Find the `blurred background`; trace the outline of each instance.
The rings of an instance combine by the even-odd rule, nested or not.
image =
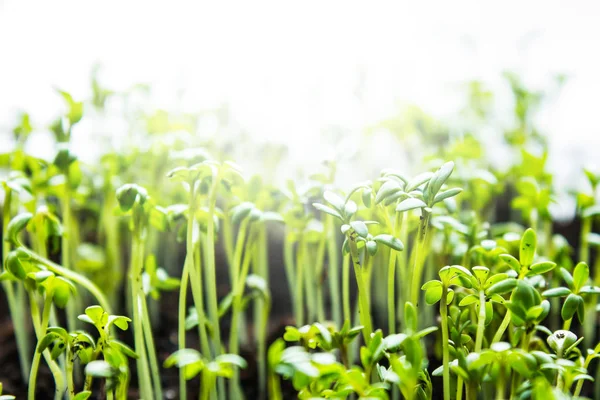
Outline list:
[[[50,159],[55,153],[49,125],[66,107],[54,89],[66,90],[78,101],[109,92],[101,107],[86,107],[83,120],[73,129],[72,145],[81,158],[92,160],[102,152],[134,145],[143,146],[146,132],[157,133],[159,141],[168,141],[172,132],[212,142],[226,150],[245,170],[261,173],[275,181],[306,178],[323,159],[338,160],[338,178],[342,184],[375,178],[382,168],[391,167],[417,173],[433,147],[472,137],[485,144],[485,157],[494,169],[513,163],[510,142],[535,135],[531,152],[548,152],[548,168],[553,174],[558,197],[552,213],[566,219],[575,213],[575,202],[565,193],[585,183],[582,166],[597,167],[600,130],[596,118],[600,88],[600,58],[597,51],[600,34],[600,5],[597,1],[409,2],[370,2],[357,5],[346,2],[244,2],[60,1],[0,0],[0,148],[9,150],[16,144],[12,131],[24,111],[29,115],[32,132],[26,144],[28,152]]]

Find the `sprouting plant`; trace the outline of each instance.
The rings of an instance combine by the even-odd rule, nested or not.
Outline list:
[[[432,305],[440,301],[440,312],[441,322],[443,362],[443,378],[444,400],[450,400],[450,370],[449,368],[450,358],[448,320],[448,306],[451,304],[454,297],[454,292],[450,287],[455,285],[462,286],[464,282],[468,282],[472,274],[468,269],[458,265],[443,267],[439,272],[440,280],[433,280],[424,284],[422,288],[425,292],[425,299],[426,303]]]
[[[403,245],[401,241],[393,236],[388,234],[383,234],[375,236],[370,235],[368,229],[367,224],[371,224],[376,222],[370,221],[351,220],[357,210],[357,204],[348,198],[344,199],[332,192],[324,192],[324,199],[331,205],[329,206],[314,202],[313,206],[323,212],[332,215],[343,222],[341,230],[346,237],[342,247],[344,254],[350,254],[354,267],[355,274],[359,292],[359,311],[361,323],[363,326],[363,335],[366,342],[370,341],[370,336],[373,330],[372,328],[369,293],[366,280],[366,274],[368,271],[368,258],[374,256],[377,251],[379,243],[398,251],[403,250]],[[364,248],[364,260],[362,263],[358,248]]]
[[[165,215],[164,211],[152,204],[150,197],[145,189],[135,184],[126,184],[117,190],[117,197],[122,211],[131,213],[130,228],[132,232],[132,246],[129,273],[135,344],[135,350],[139,357],[137,361],[141,391],[144,398],[154,398],[154,394],[160,398],[162,397],[162,391],[158,364],[146,301],[146,297],[143,291],[142,277],[145,255],[145,241],[148,231],[152,214]]]
[[[131,319],[124,316],[110,315],[100,306],[91,306],[86,308],[85,314],[79,315],[78,319],[93,325],[97,329],[99,336],[91,353],[88,352],[89,359],[86,368],[86,380],[84,390],[91,390],[92,378],[97,377],[107,378],[108,385],[107,389],[109,392],[113,391],[115,396],[118,400],[127,398],[127,389],[129,381],[129,370],[127,357],[138,359],[138,355],[125,344],[116,339],[111,333],[112,327],[114,326],[124,331],[128,329]],[[100,355],[103,355],[103,360],[99,360]]]
[[[573,318],[576,313],[580,322],[583,323],[585,318],[585,300],[588,296],[600,294],[600,287],[589,285],[589,266],[585,263],[580,261],[574,269],[572,275],[564,268],[559,268],[559,273],[567,287],[557,287],[549,289],[543,292],[541,296],[548,297],[566,297],[561,310],[561,315],[564,322],[563,329],[567,331],[570,327]]]
[[[188,380],[201,373],[201,389],[200,400],[206,400],[210,398],[210,393],[214,390],[217,377],[231,378],[235,369],[240,368],[245,368],[246,364],[245,360],[236,354],[222,354],[217,356],[212,361],[205,358],[198,352],[192,349],[179,350],[172,354],[165,360],[164,365],[167,368],[176,366],[184,371],[184,377]]]
[[[13,198],[17,198],[20,193],[31,193],[31,182],[20,172],[14,171],[9,174],[8,178],[1,181],[4,192],[4,198],[2,210],[2,235],[5,239],[8,235],[8,226],[11,219],[11,215],[13,203]],[[26,332],[25,320],[22,318],[13,318],[13,322],[18,350],[21,370],[21,375],[24,382],[27,382],[30,365],[28,356],[30,347],[29,338]],[[10,279],[2,280],[2,286],[6,294],[9,309],[11,316],[25,315],[25,298],[22,285],[15,285]],[[8,240],[3,240],[2,247],[2,264],[4,265],[7,257],[11,249],[11,242]]]

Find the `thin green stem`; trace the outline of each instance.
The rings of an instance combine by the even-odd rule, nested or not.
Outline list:
[[[450,400],[450,361],[449,344],[448,321],[447,298],[448,287],[443,287],[442,295],[440,301],[440,312],[442,336],[443,368],[443,386],[444,400]]]
[[[131,294],[133,318],[133,326],[135,350],[139,357],[136,361],[138,374],[138,381],[140,389],[141,397],[145,399],[151,399],[155,398],[153,394],[152,383],[148,366],[148,362],[143,333],[143,323],[140,311],[140,298],[143,294],[141,283],[141,279],[143,264],[143,260],[139,258],[143,253],[142,240],[137,232],[135,232],[132,241],[132,254],[130,270]]]
[[[259,392],[258,399],[266,399],[268,394],[267,383],[267,341],[268,321],[270,312],[271,304],[270,294],[265,293],[265,296],[255,300],[254,315],[257,320],[255,323],[255,330],[257,349],[257,364],[258,370]],[[268,245],[266,224],[262,224],[259,228],[258,241],[258,245],[255,250],[256,261],[254,265],[255,273],[262,277],[265,281],[268,289],[269,278],[268,273],[269,268],[268,261]]]
[[[572,318],[568,318],[570,319],[565,320],[563,324],[563,330],[570,330],[570,327],[572,322]]]
[[[463,381],[462,377],[459,376],[457,379],[456,392],[456,400],[462,400],[463,388]]]
[[[350,254],[353,262],[355,275],[358,287],[359,307],[359,316],[361,323],[363,326],[363,333],[364,339],[367,344],[370,342],[372,330],[372,325],[370,311],[369,291],[364,280],[364,276],[357,245],[353,237],[349,237]]]
[[[10,281],[3,281],[2,285],[6,294],[9,310],[13,324],[18,352],[21,375],[23,382],[27,383],[28,379],[28,373],[30,369],[30,361],[28,357],[30,346],[29,339],[25,327],[25,318],[20,317],[23,313],[24,304],[23,298],[19,299],[14,290],[14,283]],[[5,194],[3,208],[3,237],[7,238],[7,228],[10,221],[10,214],[12,199],[12,189],[5,187]],[[2,247],[3,253],[3,264],[10,250],[11,246],[9,241],[3,239]]]
[[[294,248],[294,242],[290,238],[290,234],[286,233],[284,240],[283,248],[284,260],[284,265],[286,274],[286,278],[288,283],[288,287],[291,298],[294,314],[295,320],[298,321],[296,291],[295,267]]]
[[[343,303],[340,297],[339,278],[339,252],[337,240],[337,229],[333,216],[327,214],[326,221],[328,236],[327,245],[328,249],[329,277],[328,277],[330,293],[330,299],[331,315],[338,328],[342,326],[342,316],[340,306]]]
[[[418,310],[419,306],[419,299],[422,275],[423,275],[424,262],[427,250],[426,247],[428,241],[430,213],[424,210],[423,210],[419,225],[418,236],[415,245],[415,252],[413,272],[412,280],[411,297],[412,302]]]
[[[326,221],[317,249],[316,258],[314,265],[314,273],[313,278],[316,291],[315,301],[316,315],[317,320],[321,321],[325,321],[325,315],[323,293],[323,285],[324,281],[322,280],[324,260],[325,256],[326,244],[328,237],[327,221]]]
[[[233,354],[239,354],[239,331],[238,327],[240,314],[242,311],[242,303],[245,284],[250,267],[252,255],[247,252],[244,257],[240,273],[233,289],[231,324],[229,343],[229,352]],[[239,385],[239,371],[236,369],[229,385],[229,398],[234,399],[242,398],[241,391]]]
[[[350,301],[350,255],[348,254],[343,258],[342,277],[343,301],[343,312],[344,320],[349,321],[352,325],[352,315]]]
[[[305,300],[307,311],[307,322],[310,323],[316,319],[316,304],[314,290],[315,283],[313,280],[315,273],[314,263],[311,252],[309,250],[309,246],[307,240],[305,239],[300,242],[302,258],[301,258],[303,266],[302,265],[305,294]]]
[[[505,398],[505,384],[506,386],[505,379],[506,379],[505,368],[502,364],[499,369],[499,373],[498,378],[496,384],[496,400],[504,400]]]
[[[61,256],[62,266],[67,270],[72,270],[71,263],[72,218],[71,199],[71,192],[69,188],[69,177],[67,172],[65,175],[66,179],[64,193],[62,200],[63,221],[63,232],[61,238]],[[77,298],[75,295],[72,300],[68,302],[66,307],[67,327],[70,332],[75,331],[76,327],[76,306]]]
[[[304,300],[303,295],[304,287],[303,289],[304,281],[304,255],[305,247],[303,244],[304,238],[301,236],[298,246],[296,257],[297,260],[296,265],[296,273],[295,282],[296,286],[295,291],[296,325],[300,326],[304,325]]]
[[[510,310],[507,309],[503,320],[492,340],[492,344],[501,341],[502,337],[503,336],[511,321],[511,319]]]
[[[153,387],[155,393],[158,399],[163,398],[160,375],[160,371],[156,354],[156,350],[154,342],[152,329],[145,294],[140,295],[141,310],[143,322],[142,324],[144,332],[144,339],[146,344],[152,377]]]
[[[215,248],[215,225],[214,220],[217,196],[217,191],[221,178],[220,171],[213,179],[209,192],[208,205],[207,231],[205,238],[205,249],[206,291],[208,298],[208,313],[213,329],[212,336],[215,354],[218,355],[222,353],[222,349],[220,335],[220,324],[218,306],[216,271]],[[225,400],[225,387],[223,379],[219,378],[217,384],[218,388],[217,393],[219,400]]]
[[[35,400],[36,383],[40,360],[42,353],[49,365],[55,381],[55,399],[62,399],[65,389],[65,384],[62,371],[55,361],[51,359],[49,351],[46,349],[42,352],[36,347],[31,367],[29,378],[28,399]],[[35,299],[32,294],[30,300],[31,308],[31,313],[34,321],[34,325],[39,344],[46,333],[49,321],[53,295],[52,293],[47,293],[44,302],[44,306],[40,323],[39,309]]]
[[[589,263],[589,235],[592,229],[592,217],[586,217],[582,219],[582,224],[580,236],[580,242],[581,242],[579,250],[579,261]]]
[[[180,285],[178,309],[178,349],[181,350],[185,349],[186,343],[186,332],[185,328],[186,312],[187,288],[189,280],[189,267],[188,257],[187,255],[184,264]],[[187,386],[183,367],[179,371],[179,394],[181,399],[187,399]]]
[[[388,264],[387,287],[388,324],[388,334],[393,334],[396,330],[396,305],[395,282],[395,276],[397,264],[396,259],[396,250],[390,248]],[[394,237],[398,237],[398,236],[402,222],[403,213],[396,212],[393,229],[393,233]]]
[[[574,394],[575,398],[579,397],[580,394],[583,386],[584,381],[585,380],[582,379],[578,380]],[[587,370],[588,370],[590,362],[595,358],[592,356],[587,356],[584,362],[583,368]]]
[[[72,353],[71,349],[69,348],[66,354],[66,363],[65,367],[67,383],[67,388],[68,398],[72,400],[75,395],[75,388],[73,376],[73,359],[74,355]]]
[[[480,352],[482,349],[483,338],[484,334],[486,314],[485,305],[485,293],[482,289],[479,292],[479,307],[478,322],[476,336],[475,349],[474,347],[475,352]]]

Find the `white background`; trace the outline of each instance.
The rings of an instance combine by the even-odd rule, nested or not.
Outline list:
[[[355,132],[395,112],[398,102],[414,103],[440,118],[451,120],[465,102],[465,82],[479,78],[497,94],[496,111],[500,124],[511,125],[508,89],[500,74],[508,69],[518,72],[533,89],[551,88],[553,75],[564,72],[568,77],[567,85],[553,96],[537,118],[540,129],[550,137],[553,169],[559,173],[559,184],[575,183],[581,164],[595,164],[600,142],[598,111],[600,87],[600,1],[463,1],[359,2],[305,1],[299,2],[63,1],[0,0],[0,140],[0,144],[8,143],[9,131],[19,110],[31,112],[35,125],[43,126],[56,116],[60,102],[52,88],[56,86],[73,93],[76,99],[89,95],[89,77],[92,65],[99,60],[104,66],[101,80],[113,89],[123,89],[139,82],[151,83],[156,107],[180,106],[187,111],[215,108],[227,102],[236,121],[258,139],[284,143],[295,149],[289,156],[310,161],[322,156],[318,142],[323,128],[334,124]],[[176,103],[178,89],[186,89],[183,101]],[[76,139],[86,146],[86,128]],[[113,135],[120,136],[119,125],[115,125]],[[36,147],[45,147],[40,139]]]

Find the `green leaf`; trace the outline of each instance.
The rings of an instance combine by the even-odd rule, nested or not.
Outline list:
[[[403,190],[402,189],[397,181],[391,179],[384,182],[379,189],[376,195],[375,200],[375,204],[379,204],[389,196]]]
[[[562,319],[566,321],[567,320],[572,318],[577,310],[579,306],[580,302],[583,303],[583,299],[579,296],[575,294],[571,293],[566,299],[563,305],[561,312]]]
[[[187,365],[195,363],[203,360],[200,354],[197,350],[191,349],[182,349],[176,351],[169,356],[164,362],[164,367],[167,368],[174,366],[181,368]]]
[[[461,307],[468,306],[479,302],[479,298],[476,296],[472,294],[466,296],[460,301],[459,306]]]
[[[33,214],[26,212],[17,215],[11,219],[7,226],[6,230],[7,236],[5,240],[9,241],[12,245],[17,247],[21,245],[18,237],[21,231],[26,227],[29,222],[33,217]]]
[[[564,281],[570,288],[574,288],[574,279],[573,277],[565,268],[561,267],[559,268],[559,272]]]
[[[113,324],[119,328],[124,331],[128,329],[128,322],[132,322],[130,318],[124,316],[120,316],[110,315],[108,318],[108,326],[110,326]]]
[[[101,324],[102,317],[104,313],[104,311],[102,307],[97,305],[93,306],[90,306],[85,309],[85,313],[93,322],[94,323]]]
[[[5,260],[5,268],[13,275],[18,279],[23,280],[26,278],[27,274],[16,251],[12,251],[8,253],[8,254]]]
[[[366,247],[368,252],[370,256],[375,256],[375,253],[376,255],[378,249],[376,241],[368,240],[366,243]]]
[[[73,400],[86,400],[91,396],[92,392],[90,391],[84,391],[77,393],[73,398]]]
[[[431,172],[425,172],[420,174],[415,177],[409,182],[407,184],[405,188],[405,192],[410,192],[414,190],[423,184],[427,182],[432,178],[434,174]]]
[[[323,195],[323,197],[334,209],[338,211],[339,214],[342,214],[344,209],[345,209],[345,203],[342,197],[341,197],[337,194],[335,192],[329,191],[325,191]]]
[[[554,288],[546,290],[547,291],[542,292],[542,296],[547,297],[563,297],[568,295],[571,294],[571,290],[567,288],[561,287],[557,287],[559,288]]]
[[[351,226],[358,235],[363,238],[366,238],[368,234],[368,229],[366,225],[363,221],[353,221],[349,223]]]
[[[416,198],[407,198],[401,202],[397,205],[396,210],[398,212],[403,212],[419,208],[423,208],[427,206],[427,204],[421,200]]]
[[[441,298],[443,294],[443,287],[441,286],[436,286],[430,288],[426,290],[425,295],[425,300],[427,304],[432,305],[436,304]]]
[[[520,258],[520,264],[527,267],[531,265],[533,261],[535,254],[537,243],[536,233],[533,229],[529,228],[524,233],[520,243],[520,250],[519,254]]]
[[[450,161],[444,164],[435,172],[430,180],[429,179],[427,190],[430,196],[436,196],[440,189],[450,176],[454,168],[454,162]]]
[[[239,224],[242,220],[246,218],[255,207],[253,203],[249,202],[244,202],[232,208],[231,212],[232,218],[232,224]]]
[[[398,239],[392,235],[386,234],[381,234],[374,237],[373,240],[377,242],[385,245],[396,251],[400,251],[404,250],[404,246],[401,240]]]
[[[579,292],[580,288],[584,286],[587,282],[589,278],[589,269],[588,265],[584,262],[579,262],[575,268],[573,272],[573,284],[575,292]]]
[[[517,285],[518,281],[514,278],[508,278],[493,285],[489,287],[486,291],[486,295],[490,296],[496,294],[501,295],[512,291]]]
[[[509,254],[501,254],[500,253],[499,258],[503,261],[512,269],[518,273],[519,273],[521,269],[521,265],[517,259],[511,255]]]
[[[556,263],[549,261],[542,261],[531,265],[530,269],[530,273],[537,275],[540,275],[544,273],[548,272],[552,270],[556,267]]]
[[[453,188],[438,193],[435,196],[433,203],[434,204],[438,203],[444,200],[455,196],[459,194],[464,190],[460,188]]]
[[[340,213],[332,208],[322,204],[318,203],[313,203],[313,206],[318,210],[325,213],[333,216],[341,220],[343,220],[343,219]]]
[[[245,368],[247,367],[247,363],[241,356],[234,354],[223,354],[216,357],[215,361],[220,364],[227,364],[234,365],[240,368]]]

